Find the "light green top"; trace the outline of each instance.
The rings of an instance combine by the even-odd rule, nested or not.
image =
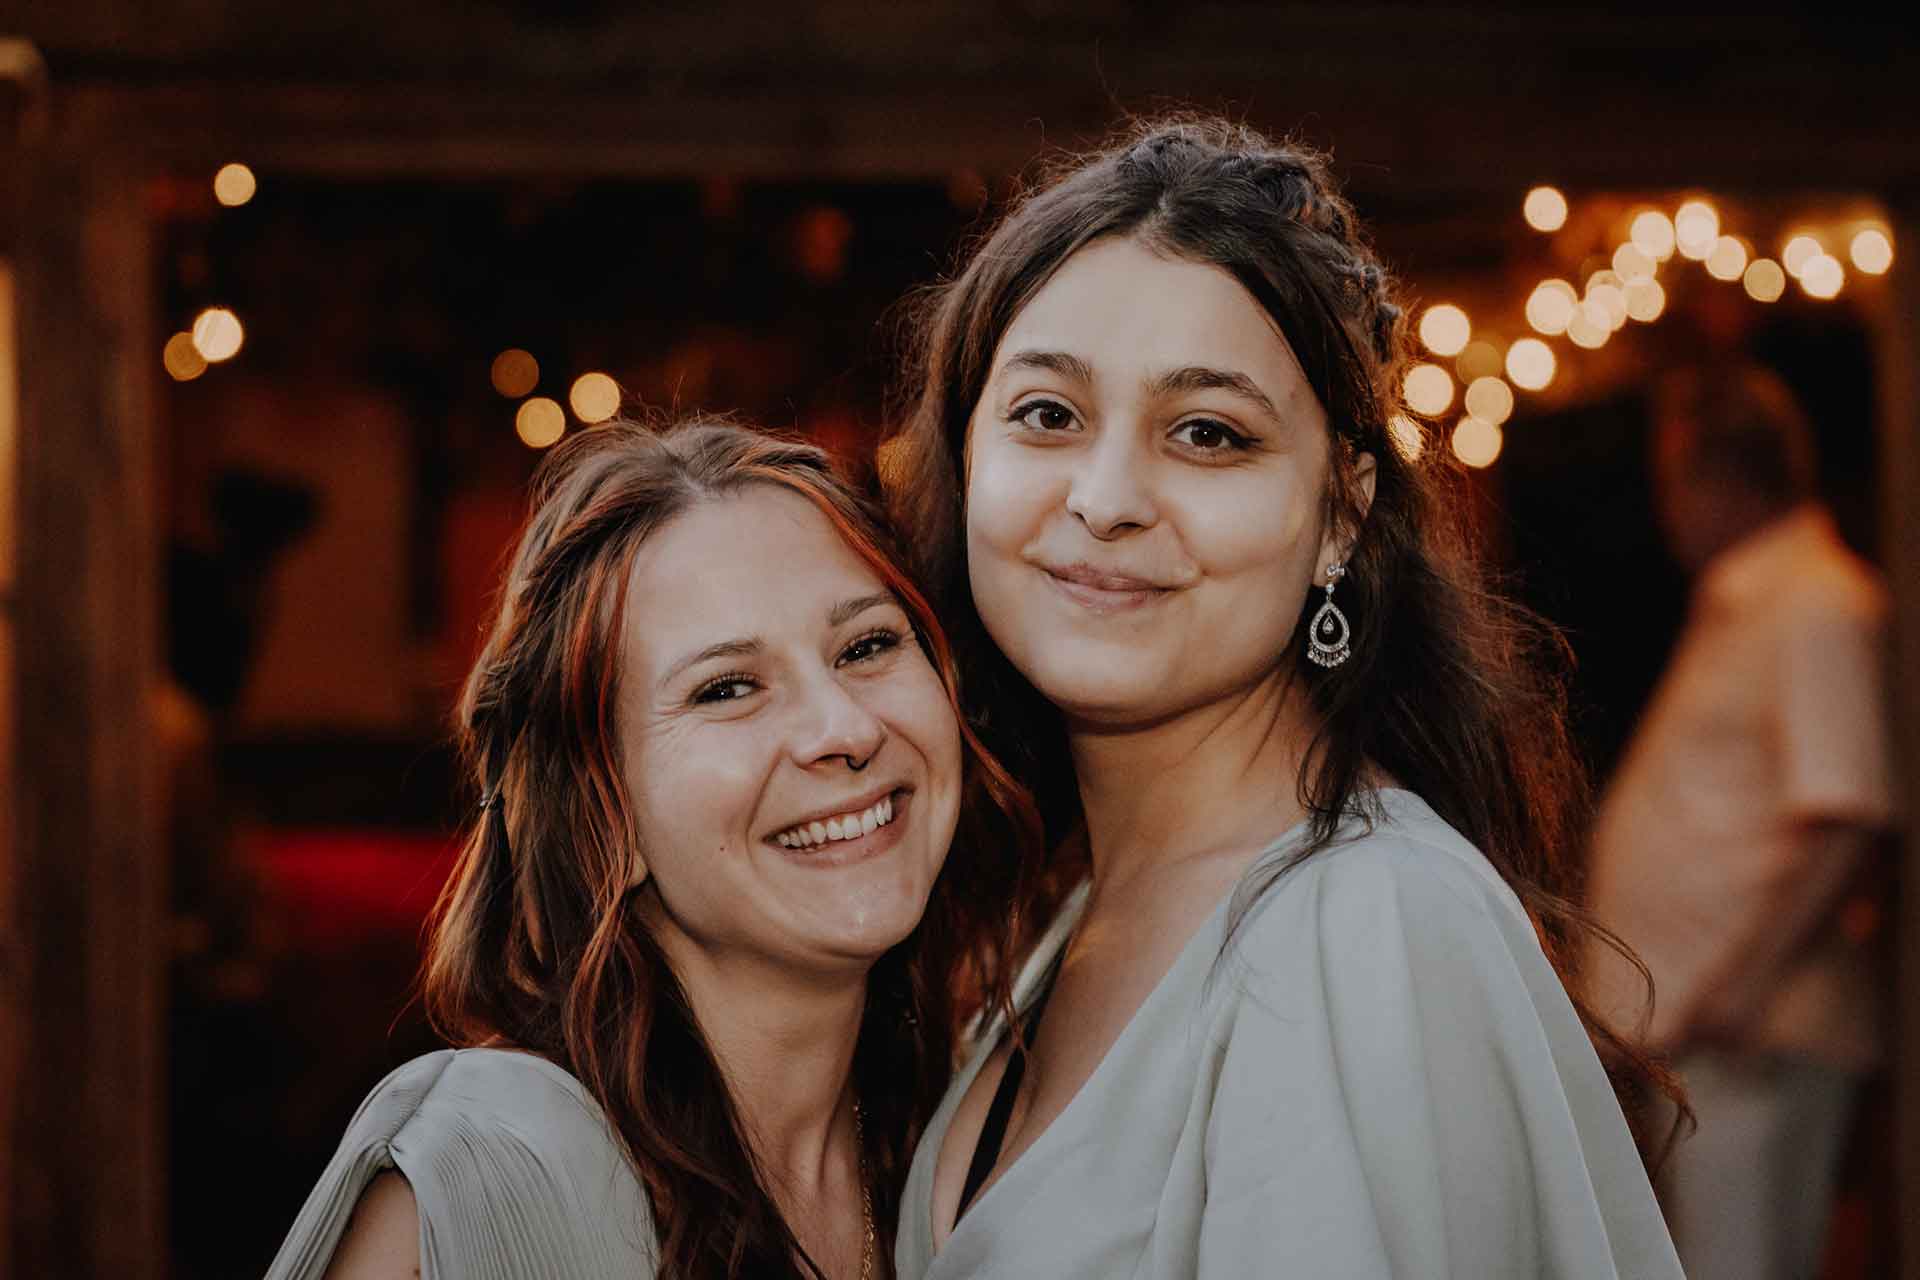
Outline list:
[[[545,1059],[509,1050],[438,1051],[412,1060],[385,1078],[363,1102],[267,1273],[269,1280],[321,1280],[361,1194],[377,1173],[397,1168],[412,1186],[420,1225],[420,1276],[425,1280],[641,1280],[656,1274],[653,1232],[645,1195],[596,1103],[573,1076]]]
[[[1187,945],[1069,1106],[970,1206],[936,1256],[932,1247],[932,1171],[956,1107],[1001,1036],[995,1025],[958,1077],[919,1145],[905,1191],[897,1250],[899,1280],[1311,1277],[1530,1280],[1541,1277],[1679,1280],[1680,1267],[1615,1096],[1590,1041],[1519,903],[1485,858],[1411,792],[1383,791],[1372,832],[1350,823],[1343,842],[1313,855],[1255,900],[1228,944],[1229,897]],[[1055,929],[1026,972],[1042,972],[1070,929]],[[1256,863],[1250,878],[1299,845],[1297,828]]]

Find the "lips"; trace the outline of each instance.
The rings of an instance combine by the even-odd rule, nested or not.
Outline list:
[[[847,820],[853,819],[853,830],[864,829],[865,835],[888,825],[893,821],[895,807],[910,791],[903,783],[880,787],[782,826],[764,838],[784,848],[800,848],[853,837]],[[871,826],[865,826],[859,820],[870,814],[875,820]]]
[[[1039,565],[1047,580],[1061,595],[1081,607],[1097,613],[1117,613],[1146,607],[1166,598],[1178,588],[1153,579],[1128,573],[1111,571],[1082,563],[1064,566]]]

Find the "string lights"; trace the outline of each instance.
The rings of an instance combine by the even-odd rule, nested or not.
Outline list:
[[[1845,289],[1848,263],[1861,275],[1881,275],[1893,265],[1894,245],[1885,226],[1865,219],[1826,227],[1795,226],[1781,240],[1778,260],[1760,254],[1754,241],[1726,228],[1721,211],[1707,197],[1688,196],[1672,212],[1647,206],[1632,213],[1625,238],[1603,259],[1588,258],[1581,286],[1557,276],[1541,280],[1529,291],[1521,310],[1534,335],[1515,339],[1504,351],[1477,331],[1466,311],[1453,303],[1434,304],[1422,313],[1417,329],[1422,345],[1435,357],[1457,356],[1453,368],[1465,390],[1458,419],[1446,437],[1456,457],[1468,467],[1484,468],[1497,459],[1503,446],[1502,427],[1515,409],[1515,390],[1538,393],[1553,383],[1561,362],[1547,339],[1562,338],[1579,350],[1598,350],[1629,323],[1652,324],[1666,313],[1670,290],[1658,276],[1675,259],[1699,262],[1710,279],[1739,284],[1750,299],[1765,304],[1780,300],[1793,280],[1808,298],[1829,301]],[[1402,391],[1409,410],[1436,419],[1454,407],[1456,380],[1441,364],[1426,362],[1409,369]],[[1553,234],[1567,225],[1570,209],[1564,193],[1544,184],[1526,192],[1521,211],[1529,228]],[[1419,456],[1426,428],[1404,415],[1389,423],[1394,442],[1409,459]]]

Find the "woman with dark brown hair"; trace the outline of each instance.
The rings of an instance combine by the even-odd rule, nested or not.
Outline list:
[[[1489,591],[1454,517],[1465,506],[1437,457],[1395,444],[1402,323],[1390,283],[1317,155],[1222,121],[1151,123],[1065,168],[1018,203],[924,307],[912,411],[882,455],[884,480],[956,641],[970,717],[1038,798],[1060,857],[1083,859],[1089,873],[1027,969],[1037,977],[989,1031],[925,1131],[903,1197],[897,1260],[902,1277],[1678,1277],[1673,1251],[1596,1043],[1630,1087],[1660,1082],[1656,1068],[1585,1013],[1569,965],[1588,927],[1570,862],[1585,814],[1583,775],[1569,742],[1551,632]]]
[[[433,923],[423,989],[429,1014],[456,1046],[401,1066],[366,1099],[268,1274],[273,1277],[835,1277],[887,1276],[906,1155],[950,1077],[956,968],[1006,999],[1004,969],[986,913],[1016,894],[1024,847],[1038,835],[1031,804],[958,720],[947,644],[878,522],[809,445],[707,421],[660,432],[621,422],[576,435],[543,462],[491,632],[459,704],[460,747],[483,799]]]

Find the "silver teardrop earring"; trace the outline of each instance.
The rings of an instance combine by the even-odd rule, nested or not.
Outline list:
[[[1346,574],[1345,566],[1337,562],[1327,566],[1327,580],[1324,587],[1326,595],[1323,603],[1309,623],[1307,657],[1322,668],[1333,668],[1345,663],[1351,655],[1351,627],[1346,617],[1332,600],[1336,584]]]

